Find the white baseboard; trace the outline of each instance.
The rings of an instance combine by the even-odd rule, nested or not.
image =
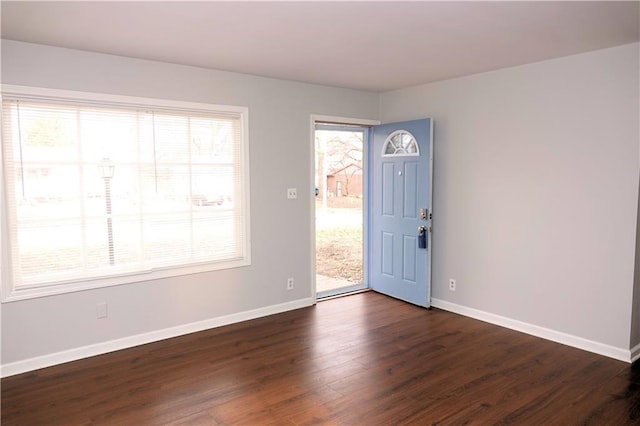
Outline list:
[[[635,357],[640,357],[640,344],[631,350],[612,346],[553,330],[494,314],[460,305],[446,301],[432,298],[430,304],[434,307],[490,323],[538,337],[591,352],[626,362],[631,362],[635,359],[632,357],[634,350],[636,354]]]
[[[0,367],[0,377],[6,377],[34,370],[111,352],[153,342],[222,326],[310,306],[314,305],[312,297],[291,302],[250,310],[173,327],[90,345],[5,364]]]
[[[639,344],[630,349],[630,360],[632,363],[639,359],[640,359],[640,344]]]

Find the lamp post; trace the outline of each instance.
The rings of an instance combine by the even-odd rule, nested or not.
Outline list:
[[[99,167],[100,174],[104,181],[105,187],[106,210],[107,218],[108,250],[109,248],[109,261],[110,265],[114,265],[115,262],[114,253],[112,223],[111,188],[110,181],[114,174],[115,166],[113,162],[108,158],[103,158],[100,162],[98,167]]]

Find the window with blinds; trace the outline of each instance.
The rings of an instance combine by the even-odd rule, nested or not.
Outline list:
[[[9,299],[151,279],[140,274],[170,276],[249,264],[247,139],[246,134],[246,108],[195,105],[199,108],[174,108],[170,103],[166,106],[107,102],[103,101],[4,94],[2,123],[3,155],[11,280]]]

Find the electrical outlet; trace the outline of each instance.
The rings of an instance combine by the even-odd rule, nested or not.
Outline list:
[[[287,279],[287,290],[292,290],[294,287],[294,279],[295,278],[291,277]]]
[[[449,290],[452,291],[456,291],[456,280],[452,278],[450,279],[449,280]]]
[[[297,197],[297,189],[295,188],[288,188],[287,193],[287,198],[290,199],[296,199]]]
[[[98,303],[96,306],[96,318],[99,319],[105,318],[108,316],[107,303],[103,302],[102,303]]]

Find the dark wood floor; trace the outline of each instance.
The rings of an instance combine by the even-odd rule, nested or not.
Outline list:
[[[265,425],[341,424],[350,425],[441,424],[608,425],[640,424],[640,375],[638,367],[435,309],[425,310],[370,292],[323,302],[311,307],[134,348],[2,379],[2,425],[149,424],[233,425],[238,424]]]

